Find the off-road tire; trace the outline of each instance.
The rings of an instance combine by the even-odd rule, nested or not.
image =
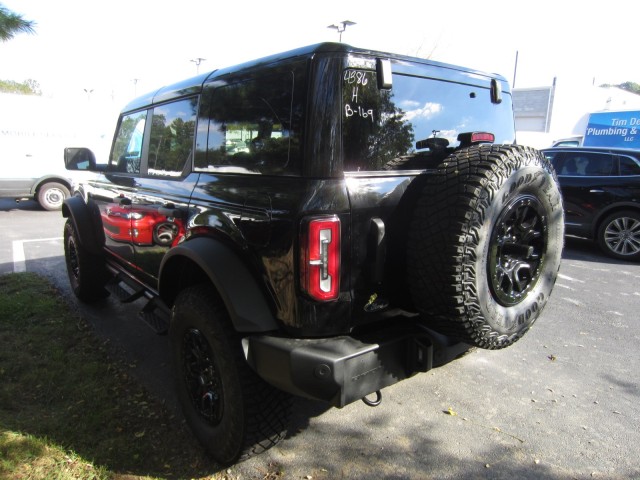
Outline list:
[[[598,236],[597,241],[602,250],[608,255],[614,258],[625,260],[631,260],[635,261],[640,260],[640,212],[630,211],[625,211],[617,212],[608,216],[601,224],[598,230]]]
[[[77,298],[85,302],[90,303],[105,297],[108,295],[104,287],[107,277],[105,262],[102,257],[89,253],[81,244],[72,220],[68,219],[65,224],[64,231],[64,247],[66,267],[72,290]]]
[[[173,307],[169,334],[178,397],[187,422],[196,437],[204,446],[212,458],[223,466],[243,460],[267,450],[285,437],[291,406],[291,396],[271,386],[258,377],[245,361],[240,337],[232,328],[230,319],[222,302],[214,290],[209,285],[198,285],[182,291],[178,296]]]
[[[541,313],[553,288],[561,260],[564,230],[564,220],[561,196],[554,170],[541,153],[531,148],[511,145],[477,145],[455,152],[443,161],[435,172],[430,172],[416,205],[410,226],[407,250],[407,268],[413,301],[431,328],[475,346],[487,349],[499,349],[511,345],[526,333]]]
[[[41,207],[49,211],[60,210],[65,199],[69,198],[70,194],[69,189],[64,185],[57,182],[49,182],[41,185],[37,193],[37,200]]]

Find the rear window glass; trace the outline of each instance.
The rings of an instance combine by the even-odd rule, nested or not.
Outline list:
[[[636,175],[640,175],[640,164],[637,159],[632,158],[627,156],[620,156],[620,174],[625,176]]]
[[[459,144],[458,135],[466,132],[481,131],[493,133],[497,143],[513,143],[515,136],[510,95],[503,93],[503,101],[498,104],[492,103],[488,80],[486,88],[477,86],[401,74],[393,74],[393,85],[391,90],[378,90],[376,72],[356,69],[346,69],[343,78],[343,147],[346,171],[391,170],[402,168],[428,168],[429,164],[439,160]],[[446,150],[423,148],[426,140],[433,137],[446,139],[448,146]]]
[[[614,175],[616,171],[615,161],[613,155],[605,153],[598,153],[577,151],[575,152],[567,152],[563,155],[562,162],[558,162],[556,169],[559,175],[574,176],[607,176]]]

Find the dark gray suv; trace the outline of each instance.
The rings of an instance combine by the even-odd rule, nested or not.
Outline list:
[[[539,151],[516,145],[510,89],[503,77],[421,59],[355,48],[342,44],[320,44],[211,72],[156,91],[132,101],[120,115],[107,168],[99,168],[90,150],[70,147],[64,154],[67,168],[93,170],[63,207],[66,262],[73,291],[84,302],[103,298],[106,287],[125,301],[148,298],[143,317],[160,333],[169,332],[178,395],[189,425],[217,462],[230,463],[269,447],[281,438],[288,419],[290,394],[313,398],[341,407],[360,398],[377,405],[383,388],[458,357],[472,346],[496,350],[511,345],[527,332],[548,301],[560,264],[564,224],[561,198],[553,168]]]

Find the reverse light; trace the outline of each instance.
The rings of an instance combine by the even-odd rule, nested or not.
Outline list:
[[[336,217],[321,217],[308,220],[303,224],[301,243],[301,287],[309,296],[316,300],[325,301],[337,299],[339,292],[340,262],[340,220]]]

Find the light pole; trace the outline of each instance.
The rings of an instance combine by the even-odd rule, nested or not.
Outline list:
[[[339,22],[336,24],[329,25],[327,28],[334,29],[339,33],[339,40],[341,43],[342,39],[342,34],[346,29],[349,26],[355,25],[357,23],[347,20],[343,20],[345,21]]]
[[[198,57],[195,59],[189,60],[192,62],[196,64],[197,72],[198,75],[199,73],[199,66],[203,61],[207,61],[206,60],[205,58]]]

